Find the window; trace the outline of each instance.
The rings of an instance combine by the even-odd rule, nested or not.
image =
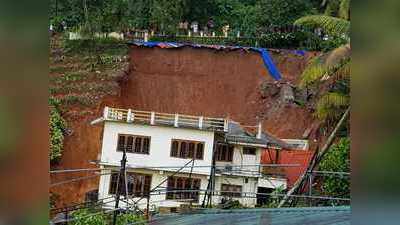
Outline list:
[[[217,144],[217,147],[215,155],[217,161],[227,161],[231,162],[233,159],[234,146],[225,144]]]
[[[93,191],[86,192],[85,197],[85,202],[97,202],[98,200],[98,190],[91,190]]]
[[[252,155],[256,155],[256,148],[250,147],[243,147],[243,154]]]
[[[176,177],[170,176],[169,178],[168,176],[167,186],[167,190],[168,190],[167,194],[166,199],[186,199],[184,200],[192,199],[196,202],[198,201],[199,197],[199,193],[198,191],[194,192],[182,191],[184,192],[179,192],[179,190],[200,190],[200,185],[201,183],[200,179],[181,177]]]
[[[132,153],[149,154],[150,144],[150,137],[143,136],[127,135],[119,135],[118,138],[118,142],[117,151],[123,151],[125,147],[127,152]]]
[[[173,157],[181,158],[196,159],[202,160],[203,159],[204,149],[204,142],[191,141],[183,140],[174,140],[176,139],[172,140],[170,156]]]
[[[241,197],[242,188],[243,187],[239,185],[221,184],[221,194],[222,196],[233,197]]]
[[[142,174],[134,173],[127,173],[127,179],[128,195],[135,197],[141,197],[146,196],[148,195],[150,191],[151,181],[151,175]],[[120,190],[122,195],[124,195],[125,191],[124,179],[121,179],[119,184],[117,185],[118,181],[118,174],[112,174],[110,183],[109,194],[116,194],[117,190],[117,186]]]
[[[170,156],[172,157],[176,157],[178,156],[178,152],[179,142],[177,141],[173,141],[171,147],[171,152]]]

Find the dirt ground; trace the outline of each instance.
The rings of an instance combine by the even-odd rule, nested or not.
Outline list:
[[[292,103],[288,104],[283,103],[278,96],[262,96],[261,91],[262,83],[274,83],[266,68],[259,53],[239,51],[221,51],[206,49],[195,49],[188,47],[177,49],[146,48],[131,46],[129,66],[124,76],[116,76],[119,86],[113,95],[102,95],[97,103],[84,109],[89,113],[79,114],[80,107],[72,107],[66,108],[67,113],[66,117],[71,134],[66,137],[63,155],[58,165],[52,167],[52,169],[67,169],[97,167],[91,162],[97,159],[101,148],[101,125],[91,126],[90,121],[100,116],[104,106],[129,108],[169,113],[179,113],[209,116],[226,116],[245,125],[255,125],[261,119],[264,130],[280,138],[300,138],[304,132],[313,122],[312,113],[305,108]],[[316,53],[308,53],[303,57],[287,51],[273,51],[271,55],[283,76],[283,80],[295,85],[309,58]],[[85,193],[98,188],[98,178],[56,186],[50,190],[55,196],[58,207],[69,205],[84,201]],[[51,183],[95,174],[92,172],[51,175]],[[67,112],[74,112],[70,116]]]

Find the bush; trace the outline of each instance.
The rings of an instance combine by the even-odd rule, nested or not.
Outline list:
[[[57,161],[61,156],[63,148],[64,134],[64,132],[66,128],[66,123],[64,119],[62,117],[60,113],[59,106],[59,101],[53,98],[50,98],[49,101],[50,114],[49,123],[50,131],[49,129],[50,135],[50,151],[49,153],[50,161],[53,162]]]
[[[102,209],[98,208],[90,208],[86,209],[81,209],[76,211],[72,213],[72,217],[75,219],[70,223],[73,225],[106,225],[111,224],[112,219],[113,217],[113,213],[108,214],[104,213],[100,213]],[[122,213],[117,216],[117,220],[116,224],[119,225],[125,225],[129,224],[134,223],[138,225],[145,225],[146,221],[144,217],[131,213]]]
[[[75,219],[70,223],[73,225],[107,225],[107,219],[106,214],[102,213],[95,214],[96,212],[95,210],[87,209],[81,209],[72,213],[72,217]]]
[[[93,38],[91,39],[68,40],[68,39],[64,40],[64,46],[65,50],[69,53],[86,54],[96,54],[121,55],[125,55],[128,48],[125,41],[119,40],[112,38]]]
[[[346,138],[341,138],[337,144],[333,145],[326,154],[324,158],[320,163],[319,170],[325,171],[340,172],[350,172],[350,140],[347,136]],[[350,178],[347,176],[343,177],[333,176],[325,176],[322,180],[322,190],[325,195],[330,196],[336,196],[340,197],[349,198],[350,196]]]
[[[325,41],[310,31],[296,31],[292,32],[273,32],[261,35],[260,37],[206,37],[194,36],[190,37],[186,36],[155,36],[150,38],[151,41],[170,42],[175,42],[193,44],[216,45],[238,46],[251,47],[273,48],[288,49],[301,49],[313,51],[328,51],[340,46],[344,43],[346,43],[344,39],[338,38],[332,38]]]
[[[137,223],[137,225],[145,225],[146,223],[146,222],[145,218],[141,216],[137,216],[136,214],[130,213],[125,213],[118,215],[117,220],[117,225],[124,225],[133,223]],[[143,223],[140,223],[141,222]]]

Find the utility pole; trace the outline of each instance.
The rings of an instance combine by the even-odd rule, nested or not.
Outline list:
[[[211,168],[209,181],[205,195],[202,203],[202,208],[207,207],[212,204],[212,196],[214,191],[215,185],[215,153],[219,142],[217,141],[214,142],[214,143],[212,155],[212,164]],[[206,204],[206,200],[207,198],[207,202]]]
[[[189,177],[190,191],[189,193],[190,199],[192,199],[193,195],[194,197],[194,192],[192,192],[193,188],[192,175],[195,159],[195,152],[193,151],[192,163],[190,172]],[[192,208],[192,204],[193,200],[192,200],[190,200],[190,209]]]
[[[113,214],[113,225],[117,225],[116,224],[117,217],[119,213],[119,203],[121,191],[121,186],[120,184],[123,179],[124,183],[125,183],[126,165],[127,160],[126,155],[126,147],[124,147],[123,150],[123,154],[121,162],[121,166],[117,183],[116,198],[115,206],[115,210]],[[124,188],[126,188],[126,184],[124,184]],[[127,198],[126,200],[128,200]]]

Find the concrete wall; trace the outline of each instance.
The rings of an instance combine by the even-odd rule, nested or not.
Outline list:
[[[160,194],[156,192],[154,192],[150,199],[150,207],[158,207],[162,206],[167,207],[177,207],[184,202],[173,200],[166,200],[166,194],[164,193]],[[148,170],[131,169],[127,172],[135,172],[143,174],[147,174],[152,175],[151,190],[164,181],[168,176],[172,175],[172,172],[164,172],[160,171]],[[109,191],[111,175],[105,175],[101,176],[99,186],[99,199],[110,197]],[[200,189],[203,190],[207,189],[208,181],[208,176],[202,175],[192,174],[192,178],[196,178],[201,180]],[[143,199],[138,202],[138,207],[142,209],[146,208],[147,199]],[[113,170],[116,171],[120,168],[114,167],[105,167],[108,168],[102,172],[107,174]],[[198,202],[192,204],[201,204],[204,197],[204,195],[200,193]],[[107,207],[114,208],[115,201],[105,205]],[[131,204],[140,198],[130,198],[128,202]],[[185,177],[190,176],[186,173],[184,174],[180,173],[180,174],[174,176]],[[167,182],[164,182],[161,186],[160,190],[167,187]],[[120,202],[120,207],[126,207],[126,204],[124,202]],[[120,199],[125,200],[125,199],[122,195]],[[108,199],[104,201],[111,201]]]
[[[234,150],[233,158],[232,162],[218,161],[216,161],[216,165],[219,166],[234,165],[232,166],[251,165],[260,164],[261,156],[261,148],[257,148],[256,153],[256,155],[251,155],[243,154],[243,146],[235,145]],[[247,170],[256,172],[260,169],[256,166],[251,166],[253,167],[243,167],[243,170]]]
[[[127,163],[128,167],[171,166],[177,168],[167,168],[162,170],[176,171],[191,160],[189,159],[185,159],[170,157],[171,141],[173,139],[178,139],[198,141],[204,142],[204,153],[203,160],[195,160],[195,166],[211,166],[212,153],[214,138],[214,133],[210,131],[204,131],[200,130],[179,128],[130,124],[106,121],[104,124],[104,130],[102,147],[101,162],[111,165],[119,166],[122,158],[122,152],[117,152],[117,148],[118,134],[127,134],[149,136],[151,137],[149,154],[143,154],[127,153]],[[208,175],[210,171],[210,167],[202,167],[198,168],[194,168],[193,173]],[[181,171],[189,172],[191,168],[186,168]]]
[[[245,177],[235,177],[219,176],[221,177],[216,177],[215,184],[215,188],[216,192],[221,190],[221,185],[223,184],[227,184],[238,185],[242,186],[242,192],[255,193],[257,192],[257,178],[247,178],[249,182],[245,183]],[[233,200],[238,200],[241,204],[246,206],[249,207],[254,207],[256,203],[256,201],[255,194],[247,194],[246,196],[244,195],[243,194],[241,198],[233,198]],[[214,204],[217,204],[221,202],[222,198],[225,198],[222,196],[215,196],[213,200]]]

